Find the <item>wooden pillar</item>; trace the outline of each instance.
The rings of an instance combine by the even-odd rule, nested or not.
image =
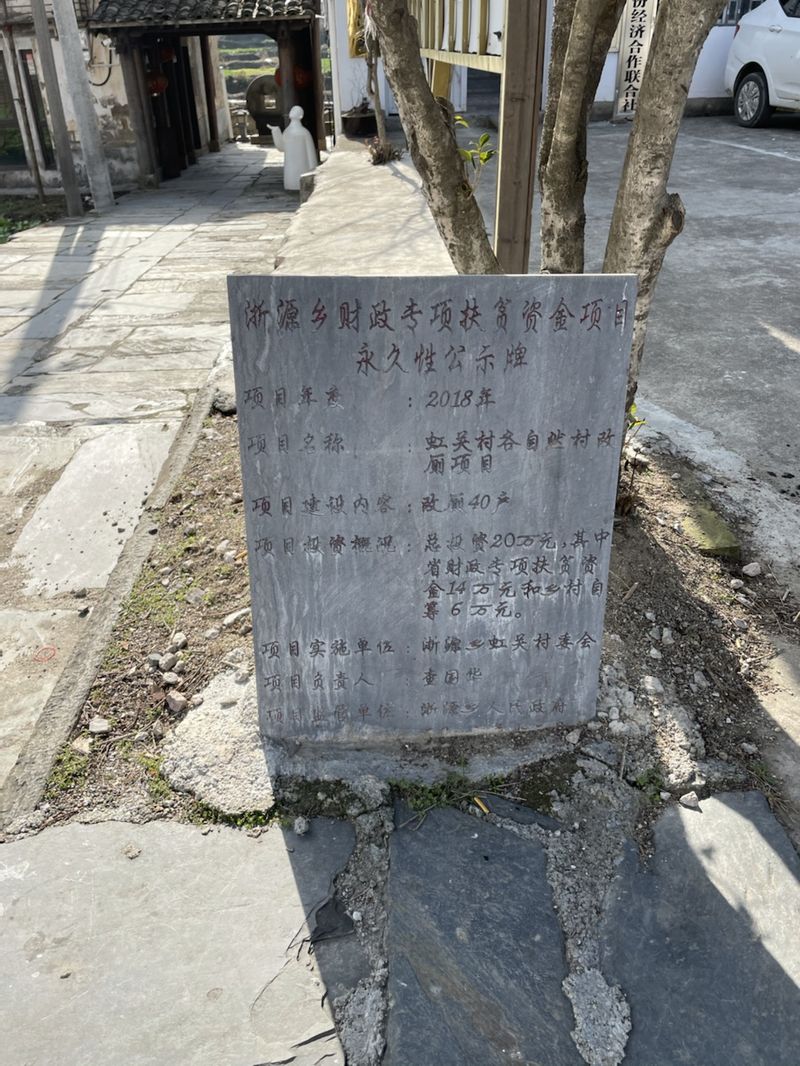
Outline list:
[[[529,0],[525,3],[506,0],[506,11],[502,42],[503,56],[494,250],[503,270],[510,274],[528,273],[539,123],[544,63],[546,0]]]
[[[145,128],[145,133],[149,148],[149,153],[154,169],[155,183],[157,187],[160,182],[162,175],[161,162],[154,127],[153,109],[148,88],[146,72],[142,52],[142,44],[140,39],[136,39],[132,44],[131,55],[139,99],[141,104]]]
[[[34,24],[38,56],[46,91],[52,127],[53,141],[69,217],[81,217],[84,212],[60,92],[60,87],[53,56],[48,20],[43,0],[31,0],[31,8]]]
[[[209,152],[220,152],[220,146],[216,107],[215,74],[211,60],[208,34],[200,35],[200,42],[206,103],[209,129]]]
[[[284,24],[279,30],[277,38],[279,58],[279,67],[281,78],[282,110],[285,123],[288,124],[290,110],[297,102],[295,86],[294,55],[294,49],[290,28]]]
[[[140,183],[144,186],[158,185],[157,170],[157,163],[148,133],[148,128],[151,123],[149,105],[146,111],[142,97],[133,53],[134,49],[127,35],[117,39],[116,46],[119,57],[132,131],[135,139]]]
[[[319,20],[313,18],[310,28],[310,35],[313,78],[316,125],[316,142],[318,157],[321,150],[325,150],[327,146],[326,139],[324,117],[324,81],[322,71],[321,43],[320,36]],[[333,77],[333,64],[332,66],[332,79]]]
[[[189,87],[187,81],[182,39],[176,37],[176,59],[173,67],[177,85],[183,134],[184,148],[187,160],[190,165],[196,164],[197,160],[194,144],[194,134],[190,106]]]
[[[13,29],[9,24],[0,33],[2,48],[9,86],[26,157],[37,191],[40,202],[45,203],[45,194],[25,100],[22,95],[21,82],[16,61],[16,50],[13,34]]]

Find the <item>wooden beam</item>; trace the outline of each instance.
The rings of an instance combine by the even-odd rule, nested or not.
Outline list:
[[[461,66],[503,74],[503,60],[501,56],[483,55],[457,51],[453,52],[429,48],[421,48],[420,53],[423,58],[456,66]]]
[[[210,46],[208,35],[200,35],[201,54],[209,133],[209,152],[220,152],[220,146],[216,105],[215,82],[215,73],[211,59]]]
[[[453,68],[452,65],[444,63],[440,61],[433,61],[432,66],[430,80],[431,90],[435,98],[442,98],[449,99]]]
[[[546,0],[530,0],[526,3],[507,0],[502,40],[503,56],[494,251],[503,269],[508,274],[524,274],[528,272],[539,123],[544,62]]]
[[[478,33],[478,52],[481,54],[486,54],[488,49],[489,9],[489,5],[488,0],[479,0]]]

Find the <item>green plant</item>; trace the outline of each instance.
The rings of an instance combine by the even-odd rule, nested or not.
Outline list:
[[[242,812],[235,814],[229,814],[209,805],[196,800],[187,810],[187,817],[192,824],[201,825],[205,824],[224,825],[240,829],[266,828],[280,818],[276,807],[267,811],[257,810]],[[287,825],[291,824],[288,817],[285,817]]]
[[[78,752],[69,746],[60,752],[51,770],[45,790],[45,797],[52,797],[59,793],[73,789],[84,781],[87,772],[89,756]]]
[[[644,794],[649,804],[657,804],[660,800],[660,793],[664,788],[664,782],[659,770],[655,767],[649,767],[635,778],[636,785]]]
[[[135,757],[145,771],[148,791],[152,799],[159,800],[168,798],[171,794],[170,786],[161,773],[162,757],[142,753]]]
[[[635,486],[635,477],[641,463],[628,451],[631,444],[646,421],[642,418],[637,418],[637,405],[633,402],[626,413],[626,425],[621,456],[621,466],[617,492],[616,510],[619,515],[628,515],[633,509],[637,499],[637,492]],[[629,477],[624,476],[629,469]]]
[[[465,178],[474,192],[486,166],[496,154],[496,148],[492,145],[489,133],[482,133],[477,140],[470,141],[468,148],[460,147],[459,152],[465,164]],[[456,115],[454,121],[457,126],[469,127],[469,123],[461,115]]]
[[[174,599],[169,590],[162,585],[159,576],[151,565],[147,565],[135,584],[123,608],[122,615],[122,623],[127,627],[133,627],[145,618],[155,625],[159,625],[169,632],[173,630],[177,615]]]

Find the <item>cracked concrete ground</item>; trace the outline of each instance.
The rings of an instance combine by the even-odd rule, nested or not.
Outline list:
[[[183,177],[156,190],[130,193],[109,214],[55,222],[22,233],[0,247],[0,525],[0,558],[3,592],[0,605],[1,681],[6,698],[0,718],[0,787],[21,788],[37,773],[26,765],[26,752],[47,707],[58,705],[60,682],[70,676],[65,707],[46,719],[50,736],[74,708],[81,666],[124,592],[112,580],[176,445],[191,428],[192,405],[229,342],[226,276],[237,272],[269,273],[298,201],[283,190],[281,159],[275,151],[237,144],[203,159]]]

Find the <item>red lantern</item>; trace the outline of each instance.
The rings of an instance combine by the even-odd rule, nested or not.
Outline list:
[[[169,46],[162,46],[159,51],[159,54],[161,62],[166,63],[174,62],[176,58],[175,48]]]
[[[295,68],[293,74],[294,85],[298,89],[304,89],[309,87],[313,82],[313,72],[304,68]],[[275,72],[274,77],[275,83],[278,88],[282,88],[282,75],[279,67]]]
[[[157,96],[163,94],[166,90],[169,83],[168,79],[164,74],[152,72],[147,75],[148,92],[153,96]]]

